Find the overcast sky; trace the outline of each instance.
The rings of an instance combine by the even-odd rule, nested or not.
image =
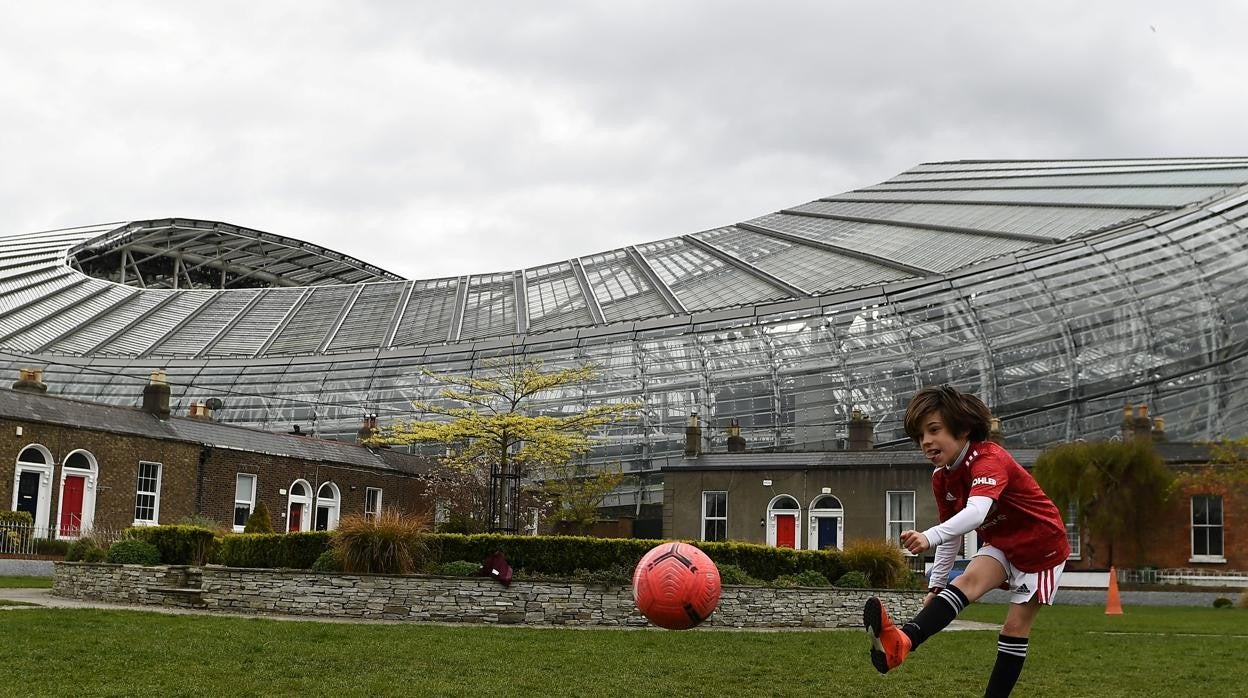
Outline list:
[[[861,2],[454,2],[19,2],[0,0],[0,235],[118,221],[181,217],[215,220],[313,241],[413,279],[510,270],[716,227],[886,179],[921,162],[959,159],[1248,155],[1247,4],[1235,2]]]

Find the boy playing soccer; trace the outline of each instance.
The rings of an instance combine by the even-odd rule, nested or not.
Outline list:
[[[1063,521],[1056,507],[1035,481],[1001,446],[987,440],[992,415],[980,399],[947,386],[924,388],[911,399],[904,420],[905,430],[935,467],[932,483],[941,523],[922,532],[911,530],[901,533],[901,544],[915,555],[936,547],[929,590],[919,614],[899,627],[892,623],[878,598],[868,599],[864,611],[864,622],[873,639],[871,661],[881,674],[899,666],[910,652],[947,625],[968,605],[995,587],[1011,591],[1009,608],[998,642],[998,653],[985,696],[1009,696],[1019,676],[1026,656],[1030,630],[1041,604],[1051,605],[1070,550]],[[964,572],[950,585],[946,583],[962,537],[974,529],[984,543]]]

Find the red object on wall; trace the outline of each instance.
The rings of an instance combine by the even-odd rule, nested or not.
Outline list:
[[[795,534],[796,522],[796,517],[792,515],[777,514],[776,517],[776,543],[777,547],[786,547],[792,549],[796,548]]]
[[[64,537],[77,536],[81,528],[83,498],[85,478],[81,476],[67,476],[64,481],[62,495],[62,503],[60,517],[60,535]]]

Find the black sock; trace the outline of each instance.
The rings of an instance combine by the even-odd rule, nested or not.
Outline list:
[[[1020,676],[1027,653],[1028,643],[1028,638],[1013,637],[1000,634],[998,642],[998,655],[991,674],[985,694],[985,698],[995,698],[1009,696]]]
[[[949,586],[942,591],[910,621],[904,624],[901,629],[911,640],[911,649],[917,648],[926,639],[948,626],[969,603],[968,599],[957,587]]]

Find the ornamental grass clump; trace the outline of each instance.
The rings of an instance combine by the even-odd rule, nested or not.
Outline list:
[[[336,559],[340,561],[345,573],[411,574],[426,568],[432,557],[428,535],[430,528],[428,517],[406,515],[388,509],[372,520],[361,515],[350,515],[342,518],[331,543]]]
[[[858,539],[847,544],[840,555],[847,569],[864,572],[872,588],[910,588],[912,574],[900,549],[895,542],[883,539]]]

